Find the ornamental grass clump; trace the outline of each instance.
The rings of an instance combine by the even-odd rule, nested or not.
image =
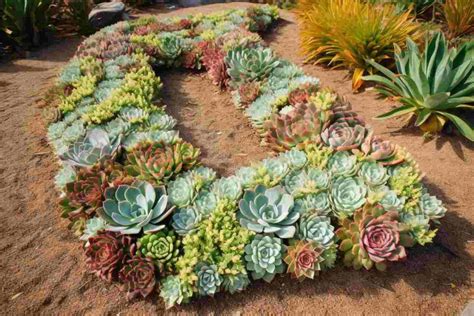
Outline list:
[[[408,11],[399,13],[392,5],[376,6],[361,0],[350,1],[344,0],[322,0],[317,2],[303,1],[297,7],[297,13],[300,21],[301,29],[302,49],[307,61],[326,64],[335,68],[343,67],[349,69],[352,73],[352,88],[357,91],[363,84],[362,75],[378,72],[376,68],[367,61],[374,60],[378,63],[389,66],[393,63],[394,43],[404,48],[405,38],[410,37],[417,41],[421,35],[420,27]]]

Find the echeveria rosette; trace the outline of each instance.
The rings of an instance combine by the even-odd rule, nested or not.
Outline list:
[[[298,150],[293,148],[290,150],[280,154],[281,158],[285,159],[288,165],[291,170],[295,170],[302,169],[306,164],[308,160],[306,155],[304,151]]]
[[[242,187],[239,179],[235,176],[225,178],[221,178],[217,180],[213,183],[211,191],[213,192],[218,199],[226,199],[232,201],[237,201],[242,194]]]
[[[86,225],[83,234],[80,239],[84,241],[88,242],[88,239],[95,236],[100,232],[106,230],[107,226],[107,224],[102,218],[98,217],[94,217],[89,219],[86,221]]]
[[[201,214],[195,208],[191,207],[187,207],[185,208],[179,209],[174,214],[172,218],[172,226],[175,231],[180,235],[184,236],[190,233],[196,229],[198,224],[201,220]]]
[[[160,286],[160,297],[162,297],[165,303],[166,309],[168,309],[178,304],[184,303],[189,301],[193,294],[191,287],[181,281],[179,276],[173,276],[168,276],[161,281]]]
[[[293,172],[288,175],[285,179],[285,188],[292,196],[296,197],[300,197],[309,194],[314,194],[326,189],[328,188],[330,177],[327,172],[320,169],[312,168],[307,168],[302,170]]]
[[[226,291],[232,294],[243,291],[250,283],[249,276],[245,273],[239,273],[241,274],[233,275],[226,275],[223,277],[222,288]]]
[[[162,273],[166,271],[172,271],[174,263],[176,262],[179,252],[180,240],[176,236],[173,231],[161,231],[151,234],[146,234],[138,240],[137,247],[138,245],[138,251],[144,256],[152,259]]]
[[[349,150],[356,149],[360,147],[364,141],[367,133],[367,129],[363,125],[358,122],[353,122],[349,120],[339,119],[332,124],[321,133],[321,138],[324,143],[330,147],[338,151]]]
[[[393,211],[386,212],[380,205],[366,205],[363,209],[359,209],[354,215],[353,220],[346,218],[342,220],[341,225],[335,233],[341,241],[338,249],[344,253],[344,264],[359,269],[363,267],[368,270],[375,266],[379,270],[385,270],[389,262],[395,262],[406,258],[406,252],[405,247],[413,246],[413,240],[408,233],[408,227],[399,222],[399,216],[397,212]]]
[[[97,128],[91,130],[83,139],[70,146],[66,152],[60,155],[60,159],[71,166],[78,167],[90,167],[97,163],[104,161],[113,157],[118,149],[121,141],[120,137],[111,140],[106,132],[101,129]]]
[[[168,196],[163,186],[156,190],[150,183],[143,181],[136,181],[129,185],[121,185],[116,188],[108,188],[105,193],[106,199],[103,204],[103,207],[97,210],[98,214],[108,223],[108,230],[120,232],[124,234],[137,234],[142,231],[146,233],[155,232],[165,228],[163,221],[173,212],[174,207],[168,207]]]
[[[127,298],[130,300],[140,296],[144,298],[152,293],[156,285],[155,266],[153,262],[150,258],[135,256],[135,257],[128,259],[123,266],[119,273],[119,279],[123,285],[124,290],[127,292]]]
[[[135,251],[135,245],[131,237],[113,232],[102,232],[88,239],[88,243],[85,250],[86,262],[88,269],[102,279],[110,282],[116,279],[124,261]]]
[[[203,218],[204,218],[210,215],[216,208],[218,204],[218,200],[217,196],[213,192],[209,191],[202,190],[197,196],[194,202],[194,207],[200,214]]]
[[[283,261],[288,265],[287,272],[299,280],[306,278],[313,279],[315,274],[317,274],[321,269],[320,262],[324,260],[321,256],[323,249],[318,247],[317,243],[309,241],[298,240],[294,242],[294,243],[287,247],[287,253]]]
[[[217,271],[217,265],[209,264],[205,262],[201,262],[196,265],[195,271],[197,276],[196,286],[200,295],[205,296],[212,296],[219,291],[220,287],[222,283],[222,278]]]
[[[246,191],[239,203],[239,210],[237,217],[242,226],[252,231],[259,233],[274,233],[281,238],[292,238],[296,232],[295,224],[299,217],[299,213],[293,210],[294,202],[292,195],[284,193],[284,189],[279,186],[269,189],[259,184],[254,191],[250,190]]]
[[[443,206],[442,201],[441,201],[434,196],[429,195],[428,193],[424,193],[421,197],[420,199],[419,206],[423,214],[427,215],[430,219],[435,220],[437,220],[445,216],[447,209]]]
[[[420,214],[402,213],[400,216],[401,222],[408,227],[407,230],[414,241],[423,246],[428,243],[432,242],[433,239],[436,235],[437,229],[431,229],[430,222],[430,218],[424,214]]]
[[[381,191],[382,195],[382,196],[378,202],[386,211],[396,211],[400,213],[403,210],[405,203],[406,198],[402,196],[398,196],[395,192],[391,190],[387,187],[383,187]]]
[[[379,162],[383,165],[395,165],[400,163],[404,161],[404,157],[399,152],[399,147],[387,140],[383,140],[382,138],[373,134],[373,131],[370,131],[361,147],[362,152],[369,158]]]
[[[346,151],[335,152],[329,159],[328,162],[327,167],[333,176],[340,176],[338,175],[351,176],[357,173],[358,167],[357,160],[357,156],[353,155]]]
[[[364,181],[366,185],[372,188],[385,185],[387,183],[389,176],[386,168],[382,165],[374,161],[365,161],[360,164],[359,175]]]
[[[295,199],[295,203],[294,207],[295,211],[299,212],[300,216],[307,213],[315,213],[322,216],[327,216],[331,211],[330,205],[329,196],[327,192],[320,192],[316,194],[308,194],[301,198]]]
[[[333,244],[335,239],[334,227],[331,224],[330,218],[326,216],[320,216],[314,213],[308,213],[301,216],[298,226],[298,238],[302,240],[311,241],[316,242],[318,246],[323,248],[327,248]]]
[[[189,206],[193,201],[196,195],[196,184],[193,177],[189,176],[185,176],[179,177],[173,181],[169,182],[167,188],[169,195],[169,199],[171,204],[181,208]]]
[[[256,235],[253,239],[251,243],[245,246],[245,255],[246,267],[248,271],[251,271],[252,277],[255,280],[262,279],[268,282],[272,281],[276,274],[285,272],[285,266],[283,261],[283,257],[285,252],[285,246],[280,238],[273,237],[266,235]]]
[[[333,211],[338,217],[342,218],[350,216],[358,209],[362,207],[366,202],[366,198],[368,190],[361,178],[357,177],[348,177],[340,176],[333,179],[330,189],[330,199]]]

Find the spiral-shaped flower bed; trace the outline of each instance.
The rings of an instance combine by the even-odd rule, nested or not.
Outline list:
[[[446,210],[438,199],[426,192],[418,166],[404,149],[376,136],[357,114],[350,111],[349,102],[327,89],[321,88],[317,78],[307,76],[295,64],[279,58],[265,45],[257,32],[264,32],[278,17],[278,10],[270,6],[159,20],[151,17],[119,23],[103,29],[84,41],[59,77],[55,97],[48,107],[48,138],[58,157],[61,169],[56,178],[56,185],[61,194],[62,216],[70,220],[70,229],[84,242],[85,257],[89,270],[107,282],[120,282],[129,299],[159,293],[168,307],[188,301],[193,297],[210,296],[223,291],[233,293],[244,290],[252,281],[262,279],[270,283],[277,274],[288,273],[298,279],[313,278],[340,263],[355,269],[387,269],[391,264],[407,258],[411,246],[430,243]],[[213,83],[232,93],[234,103],[249,119],[262,139],[262,143],[276,151],[274,156],[239,169],[232,177],[218,177],[215,171],[199,163],[200,150],[181,139],[175,128],[176,120],[166,113],[166,107],[160,98],[161,81],[157,73],[168,66],[206,71]]]

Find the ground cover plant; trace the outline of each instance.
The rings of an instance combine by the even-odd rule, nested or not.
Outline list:
[[[107,282],[120,282],[130,299],[159,293],[168,307],[187,302],[194,297],[212,295],[222,291],[233,293],[244,290],[252,281],[262,279],[270,283],[278,274],[287,273],[298,279],[313,278],[321,271],[328,271],[340,261],[348,267],[385,270],[393,263],[407,258],[409,246],[428,244],[436,233],[436,227],[446,211],[440,200],[428,193],[422,182],[422,175],[413,159],[404,149],[376,136],[357,114],[351,112],[347,100],[319,86],[319,80],[305,75],[296,65],[276,57],[255,32],[264,31],[279,16],[275,7],[264,6],[212,14],[160,20],[152,17],[117,24],[104,29],[85,41],[58,78],[57,97],[44,116],[49,119],[48,137],[63,166],[56,179],[57,188],[62,192],[62,215],[70,220],[72,230],[83,240],[87,265],[91,271]],[[215,84],[231,92],[236,106],[248,117],[266,144],[275,150],[275,156],[241,168],[233,176],[220,177],[211,169],[199,164],[199,150],[181,139],[175,128],[176,120],[166,113],[166,108],[159,97],[161,82],[156,73],[167,67],[204,69]]]

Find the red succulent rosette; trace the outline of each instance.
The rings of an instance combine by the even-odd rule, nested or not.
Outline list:
[[[122,283],[124,288],[127,292],[127,298],[132,299],[139,296],[146,297],[153,292],[156,282],[155,274],[156,270],[152,259],[144,257],[136,256],[126,261],[119,274],[119,278]]]

